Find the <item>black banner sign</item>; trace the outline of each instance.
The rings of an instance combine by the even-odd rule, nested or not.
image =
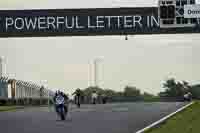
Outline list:
[[[0,37],[31,37],[54,36],[73,36],[80,35],[84,36],[91,35],[113,35],[136,34],[160,34],[183,33],[199,33],[200,29],[197,27],[190,27],[168,28],[160,28],[160,22],[158,14],[158,7],[145,7],[143,8],[108,8],[86,9],[59,9],[37,10],[0,10]]]

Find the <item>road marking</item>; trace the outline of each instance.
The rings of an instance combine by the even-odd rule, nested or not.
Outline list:
[[[122,108],[114,108],[113,111],[128,111],[128,108],[124,108],[120,107]]]
[[[87,112],[96,111],[93,109],[89,109],[85,108],[87,109],[81,108],[83,109],[74,109],[69,112]]]
[[[142,133],[148,129],[149,129],[161,123],[174,115],[179,112],[183,110],[193,104],[195,102],[192,102],[182,107],[176,111],[166,116],[159,120],[144,128],[136,132],[137,133]]]

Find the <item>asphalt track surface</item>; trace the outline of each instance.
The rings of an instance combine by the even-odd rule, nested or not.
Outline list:
[[[176,102],[172,103],[138,103],[129,103],[117,104],[95,105],[84,105],[79,109],[74,106],[71,106],[70,113],[66,121],[60,121],[53,109],[53,108],[42,107],[38,108],[29,108],[22,110],[14,112],[0,112],[0,132],[3,133],[134,133],[139,130],[145,127],[167,115],[175,111],[185,105],[187,103],[180,103]]]

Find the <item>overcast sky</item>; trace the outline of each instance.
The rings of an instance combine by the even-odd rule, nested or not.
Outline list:
[[[7,67],[7,74],[15,74],[17,79],[27,80],[31,80],[38,83],[42,80],[48,80],[48,86],[52,88],[66,88],[66,92],[73,92],[77,87],[84,88],[93,84],[92,67],[92,61],[96,58],[100,57],[101,59],[99,66],[99,85],[105,88],[110,88],[116,90],[122,90],[124,86],[129,85],[135,86],[139,88],[143,91],[154,93],[154,94],[162,90],[162,84],[165,79],[173,77],[179,80],[187,80],[193,84],[200,83],[200,51],[200,34],[186,34],[184,35],[147,35],[129,36],[129,40],[125,41],[123,36],[73,37],[62,37],[28,38],[8,38],[0,39],[0,55],[5,56]],[[156,6],[157,1],[153,0],[114,0],[47,0],[8,0],[6,1],[1,1],[0,8],[3,9],[19,9],[42,8],[94,8],[128,6],[136,7],[137,6]]]

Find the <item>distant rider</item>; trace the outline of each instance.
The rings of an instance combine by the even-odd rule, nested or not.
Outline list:
[[[98,95],[95,90],[92,94],[92,103],[95,104],[96,104],[98,96]]]
[[[82,92],[79,88],[77,89],[76,90],[72,95],[75,95],[75,102],[77,105],[79,109],[80,107],[80,100],[82,93]]]
[[[184,95],[184,100],[187,101],[191,101],[192,100],[192,96],[191,92],[189,92]]]

